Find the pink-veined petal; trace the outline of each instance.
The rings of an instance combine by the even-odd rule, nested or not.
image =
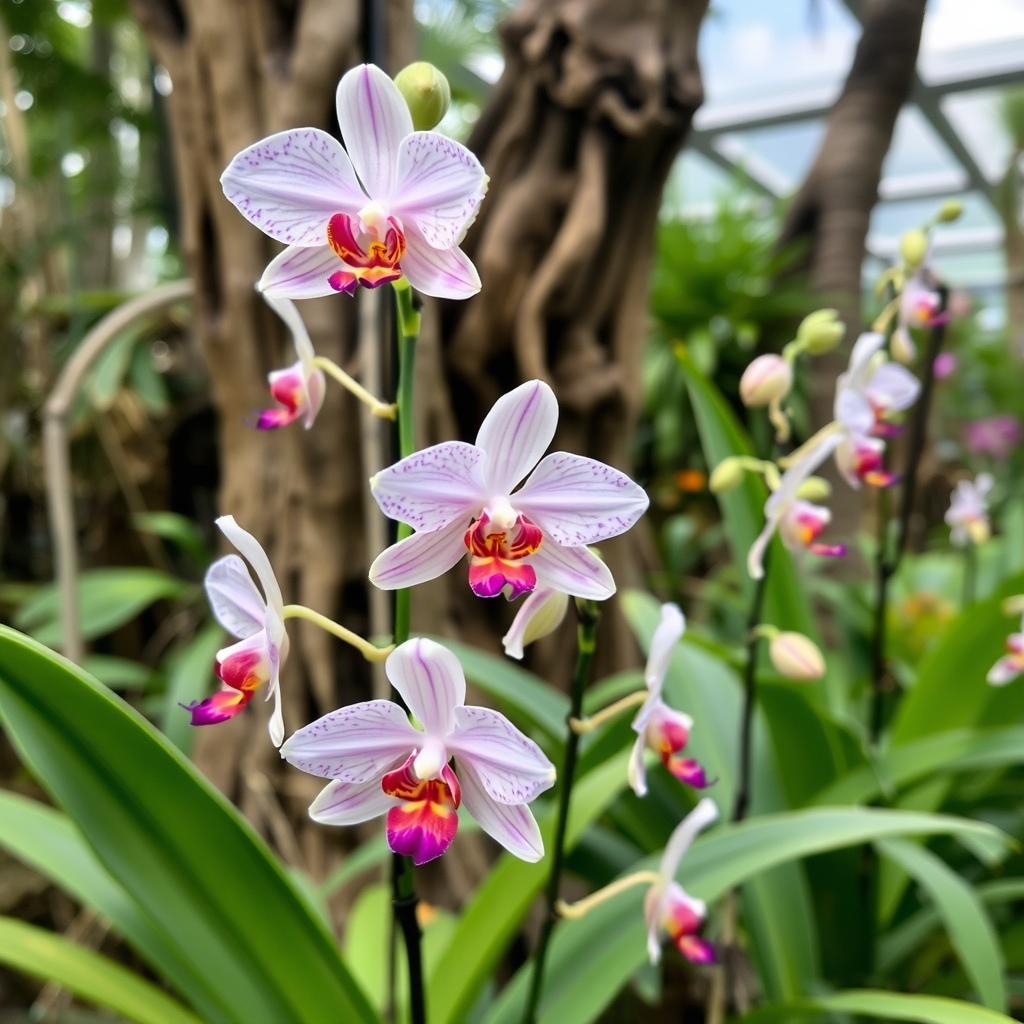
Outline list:
[[[447,299],[466,299],[480,291],[481,284],[478,272],[469,257],[457,246],[446,249],[434,249],[419,234],[414,225],[410,225],[406,232],[406,250],[401,259],[401,270],[413,287],[423,295]]]
[[[238,638],[247,638],[265,627],[265,603],[242,559],[237,555],[232,554],[220,558],[211,565],[206,574],[204,584],[209,602],[215,618],[230,634]]]
[[[462,442],[454,441],[440,444],[418,451],[376,474],[370,481],[373,495],[382,512],[390,518],[407,524],[419,533],[430,533],[449,525],[458,518],[463,524],[481,508],[484,498],[477,468],[484,454],[478,447]]]
[[[323,244],[327,223],[332,214],[340,212],[356,213],[368,200],[360,187],[348,155],[332,136],[318,128],[302,128],[280,132],[251,145],[236,155],[222,175],[221,182],[225,195],[249,221],[269,236],[287,244],[306,246]]]
[[[331,712],[294,733],[282,747],[281,754],[289,763],[309,774],[350,783],[360,783],[379,778],[399,760],[408,756],[423,736],[411,726],[405,713],[399,705],[389,700],[372,700],[343,707]]]
[[[487,708],[472,706],[461,706],[454,709],[455,730],[448,738],[447,749],[457,757],[460,770],[465,763],[471,764],[488,795],[499,803],[510,804],[529,802],[554,784],[555,768],[537,744],[522,733],[501,713]]]
[[[558,418],[558,405],[553,390],[542,380],[530,380],[499,398],[481,424],[475,444],[486,453],[482,467],[485,486],[496,495],[507,495],[538,463],[554,436]]]
[[[392,79],[374,64],[363,64],[348,71],[339,82],[336,94],[337,116],[345,146],[361,182],[370,197],[383,202],[391,199],[395,191],[400,146],[404,138],[414,131],[408,106]]]
[[[321,824],[344,826],[358,824],[382,816],[398,802],[383,792],[379,778],[357,785],[336,781],[330,782],[318,795],[309,808],[309,817]]]
[[[468,520],[464,522],[457,520],[447,527],[430,533],[417,533],[387,548],[374,560],[369,570],[369,581],[382,590],[390,590],[418,585],[441,576],[455,565],[466,553],[464,535]]]
[[[499,803],[491,799],[472,765],[466,764],[459,767],[463,805],[484,831],[515,856],[529,863],[540,861],[544,855],[543,841],[534,816],[527,805]]]
[[[233,516],[225,515],[216,519],[216,524],[223,534],[252,567],[255,572],[266,599],[266,603],[279,613],[283,606],[283,597],[268,557],[257,539],[238,525]]]
[[[400,145],[398,159],[398,179],[391,207],[404,223],[412,222],[429,246],[438,249],[448,249],[458,244],[475,217],[480,203],[486,192],[488,180],[480,161],[464,146],[434,131],[419,131],[407,136]]]
[[[540,526],[545,533],[561,545],[570,546],[593,544],[618,535],[630,529],[647,508],[650,501],[645,491],[625,474],[596,460],[563,452],[556,452],[545,456],[513,499],[516,508]]]
[[[672,654],[685,631],[686,625],[685,617],[677,605],[670,603],[664,603],[661,608],[659,623],[652,637],[645,672],[645,682],[650,693],[660,695]]]
[[[920,392],[920,385],[916,377],[904,367],[892,362],[884,364],[873,373],[866,389],[866,395],[873,404],[884,411],[901,411],[912,405],[916,400]]]
[[[344,266],[330,247],[325,244],[308,247],[290,246],[277,255],[266,267],[257,285],[259,291],[277,297],[292,299],[307,299],[337,294],[336,290],[330,283],[329,278]]]
[[[603,561],[585,547],[563,547],[548,540],[530,558],[530,563],[535,570],[538,585],[558,590],[571,596],[599,600],[605,600],[614,594],[616,587],[611,572]]]
[[[388,678],[420,723],[426,734],[443,740],[455,727],[454,709],[464,703],[466,691],[465,675],[457,657],[448,649],[429,639],[420,637],[407,641],[396,648],[386,660],[385,669]]]

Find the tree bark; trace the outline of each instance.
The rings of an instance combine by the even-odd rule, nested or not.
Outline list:
[[[555,447],[588,455],[629,471],[633,425],[641,396],[641,364],[645,345],[649,274],[662,189],[703,95],[697,60],[697,37],[707,0],[525,0],[501,25],[505,70],[469,141],[491,178],[490,190],[465,246],[481,271],[482,293],[468,302],[446,304],[434,318],[432,338],[444,338],[441,369],[460,436],[470,438],[495,397],[527,378],[542,378],[554,385],[562,410]],[[598,646],[599,672],[636,663],[635,645],[614,605],[603,618]],[[643,533],[638,529],[601,547],[621,587],[640,583]],[[534,661],[551,680],[567,679],[573,653],[567,631],[541,647]],[[491,606],[478,639],[493,649],[497,617],[507,622],[510,610]],[[482,613],[469,611],[464,578],[456,581],[465,631],[483,626]]]

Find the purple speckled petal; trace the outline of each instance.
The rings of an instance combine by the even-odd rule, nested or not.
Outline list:
[[[485,499],[477,468],[484,454],[475,446],[454,440],[421,450],[378,473],[371,480],[372,493],[382,512],[390,518],[411,525],[417,532],[430,533],[447,526],[460,516],[463,523],[481,509]]]
[[[645,491],[622,472],[595,460],[564,452],[555,452],[545,457],[513,499],[514,507],[542,528],[545,534],[561,545],[576,546],[597,543],[624,532],[632,526],[648,507],[649,500]]]
[[[290,245],[320,245],[325,242],[327,222],[334,213],[354,213],[366,205],[367,198],[360,187],[348,155],[337,141],[324,131],[314,128],[301,128],[272,135],[248,147],[235,156],[220,179],[225,195],[249,221],[269,236]]]
[[[481,424],[475,444],[487,454],[482,468],[488,490],[497,495],[508,495],[538,462],[554,436],[558,418],[558,404],[552,389],[543,381],[532,379],[499,398]]]
[[[266,616],[266,604],[242,559],[237,555],[232,554],[223,557],[212,564],[206,573],[204,584],[210,605],[216,619],[229,633],[238,638],[246,638],[264,629]]]
[[[373,199],[388,203],[394,193],[397,180],[398,158],[401,141],[413,132],[412,119],[406,102],[391,78],[375,65],[364,64],[350,70],[340,80],[336,94],[337,114],[342,136],[350,158],[365,189]]]
[[[541,860],[544,855],[543,839],[532,813],[526,804],[509,804],[499,803],[491,799],[472,765],[464,764],[459,767],[463,806],[478,823],[484,831],[515,856],[527,862],[533,863]]]
[[[295,299],[307,299],[337,294],[329,281],[329,277],[344,266],[330,247],[325,245],[309,247],[290,246],[279,254],[269,263],[257,285],[258,290],[276,297]]]
[[[404,759],[417,746],[421,736],[410,724],[406,714],[400,706],[389,700],[374,700],[341,707],[300,729],[290,737],[281,749],[281,754],[290,764],[310,774],[349,783],[360,783],[379,778],[399,760]]]
[[[369,570],[369,581],[382,590],[390,590],[418,585],[441,576],[455,565],[466,553],[464,535],[469,519],[464,522],[456,520],[449,526],[430,533],[418,533],[391,546],[376,557]]]
[[[398,159],[398,179],[392,209],[405,223],[411,221],[419,230],[426,242],[433,248],[448,249],[458,244],[474,219],[487,188],[487,177],[479,161],[466,147],[436,132],[413,132],[401,142]]]
[[[562,547],[547,539],[529,559],[535,571],[538,585],[559,590],[572,596],[604,601],[615,593],[615,582],[606,564],[597,556],[584,547]]]
[[[555,768],[538,745],[522,733],[501,713],[487,708],[472,706],[454,709],[456,729],[447,742],[447,749],[456,756],[460,772],[467,762],[472,766],[488,796],[499,803],[512,804],[529,802],[554,784]]]
[[[407,641],[396,648],[386,660],[385,669],[388,678],[422,726],[426,734],[444,740],[455,727],[454,709],[464,703],[466,690],[465,676],[457,657],[445,647],[429,639],[420,637]]]
[[[409,224],[406,231],[407,249],[401,260],[401,268],[411,285],[424,295],[440,298],[455,299],[464,299],[476,294],[480,290],[481,284],[476,268],[462,250],[456,247],[448,249],[438,249],[431,247],[418,232],[414,225]]]
[[[309,808],[309,816],[320,824],[344,826],[362,823],[383,815],[399,801],[383,793],[379,778],[368,782],[353,784],[337,781],[330,782],[319,794]]]

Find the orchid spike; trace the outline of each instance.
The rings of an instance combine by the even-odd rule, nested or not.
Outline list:
[[[487,834],[520,859],[531,862],[541,860],[544,850],[540,831],[527,804],[554,784],[555,770],[540,748],[495,710],[465,705],[466,681],[459,661],[449,650],[426,638],[417,638],[398,645],[385,662],[386,673],[419,725],[414,726],[401,706],[389,700],[374,700],[342,707],[294,733],[281,748],[282,757],[305,772],[332,780],[310,806],[310,817],[323,824],[352,825],[386,815],[387,842],[392,851],[412,857],[417,866],[444,854],[457,833],[459,807],[463,806]]]
[[[356,291],[359,286],[373,288],[404,276],[420,293],[443,298],[466,298],[478,292],[481,283],[473,265],[459,247],[485,193],[488,179],[478,160],[465,147],[434,131],[414,131],[409,109],[396,84],[375,65],[360,65],[342,76],[336,94],[337,115],[345,148],[325,131],[308,127],[279,132],[251,145],[235,156],[220,179],[225,195],[253,225],[288,247],[266,267],[258,288],[294,300]]]
[[[1003,686],[1024,674],[1024,616],[1022,616],[1021,623],[1018,631],[1009,635],[1005,643],[1006,654],[997,660],[987,674],[987,682],[994,686]]]
[[[316,354],[302,318],[291,299],[265,292],[263,298],[288,327],[299,360],[289,368],[273,371],[269,375],[270,391],[278,406],[260,413],[256,422],[257,429],[274,429],[285,426],[302,417],[305,429],[311,428],[325,399],[326,387],[324,372],[316,366]]]
[[[608,566],[587,547],[630,529],[648,506],[647,493],[623,473],[595,460],[559,451],[541,457],[554,436],[559,408],[550,386],[536,379],[522,385],[500,398],[482,422],[475,444],[452,441],[424,449],[379,472],[371,481],[372,492],[384,515],[413,527],[414,534],[383,551],[370,566],[370,582],[385,590],[409,587],[443,575],[468,553],[470,587],[480,597],[494,597],[503,592],[510,599],[543,587],[581,598],[605,600],[616,591]]]
[[[950,504],[945,514],[945,522],[951,528],[950,539],[955,546],[979,545],[988,540],[991,535],[991,528],[988,510],[989,502],[988,498],[994,484],[993,477],[987,473],[981,473],[973,481],[963,480],[958,483],[952,494]]]
[[[653,635],[645,671],[648,695],[630,726],[637,734],[628,765],[629,782],[637,796],[644,797],[647,791],[644,751],[647,746],[657,753],[670,773],[680,781],[697,789],[707,787],[708,781],[704,769],[697,761],[679,756],[688,742],[693,723],[692,717],[670,708],[662,698],[663,687],[673,651],[685,630],[685,617],[676,605],[667,603],[662,605],[660,621]]]
[[[215,672],[227,688],[187,707],[191,714],[191,724],[196,726],[216,724],[236,716],[250,701],[256,689],[263,683],[268,684],[267,699],[274,698],[275,704],[269,724],[270,737],[275,746],[280,746],[284,736],[279,674],[288,653],[289,641],[285,628],[284,604],[280,588],[266,553],[255,537],[240,527],[231,515],[217,518],[216,525],[246,560],[232,553],[214,562],[205,576],[205,589],[217,622],[240,641],[216,652]],[[260,588],[254,583],[246,562],[256,575]]]
[[[700,831],[716,820],[718,813],[715,803],[710,798],[703,798],[674,830],[664,850],[659,869],[659,880],[652,885],[646,894],[644,909],[647,928],[647,947],[651,964],[660,962],[662,937],[667,936],[686,959],[699,964],[714,963],[715,957],[714,948],[698,935],[706,917],[706,906],[703,901],[690,896],[675,879],[682,858]]]

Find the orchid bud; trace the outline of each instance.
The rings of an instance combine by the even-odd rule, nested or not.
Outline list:
[[[801,323],[797,331],[796,339],[801,349],[812,355],[822,355],[835,349],[841,342],[845,333],[845,325],[840,321],[837,309],[826,308],[810,313]]]
[[[766,354],[757,357],[748,365],[741,378],[739,387],[741,400],[748,407],[761,407],[782,399],[789,393],[793,382],[793,373],[791,364],[777,354]]]
[[[916,359],[916,346],[910,336],[910,332],[906,328],[901,326],[894,330],[890,340],[890,353],[895,361],[904,365],[909,365]]]
[[[936,222],[941,223],[950,223],[956,221],[962,215],[963,209],[963,204],[956,200],[948,200],[940,207],[936,217]]]
[[[823,477],[811,476],[801,484],[797,492],[798,499],[815,503],[823,502],[830,497],[832,489],[831,484]]]
[[[741,459],[731,455],[718,464],[710,475],[709,488],[713,493],[722,493],[733,490],[741,484],[743,480],[744,472]]]
[[[771,640],[769,647],[769,656],[776,670],[785,678],[798,681],[810,681],[822,678],[825,673],[825,663],[822,653],[812,641],[801,633],[790,631],[778,632]]]
[[[899,246],[902,259],[908,269],[913,270],[920,266],[926,258],[928,250],[928,238],[925,232],[919,229],[915,229],[907,232],[901,237]]]
[[[395,83],[406,101],[411,113],[414,128],[419,131],[431,130],[440,122],[447,112],[451,102],[451,92],[447,77],[430,62],[418,61],[407,66],[395,76]]]
[[[543,587],[537,587],[523,602],[502,642],[506,655],[521,660],[526,646],[552,633],[562,623],[568,608],[568,595],[563,592]]]

